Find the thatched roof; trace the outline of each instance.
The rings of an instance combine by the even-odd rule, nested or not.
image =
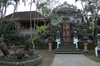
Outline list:
[[[15,12],[13,18],[11,19],[16,20],[30,20],[30,11],[26,11],[24,12]],[[38,12],[36,11],[31,11],[31,16],[32,20],[36,19],[35,20],[41,19],[49,21],[48,20],[50,21],[50,19],[44,16]],[[13,14],[14,13],[11,14],[6,16],[5,18],[6,20],[11,18]]]

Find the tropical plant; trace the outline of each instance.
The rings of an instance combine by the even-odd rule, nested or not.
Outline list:
[[[12,37],[13,39],[16,35],[17,37],[18,31],[18,22],[14,21],[7,21],[6,28],[5,26],[3,34],[4,36],[4,40],[5,40],[7,45],[9,46],[12,42]]]
[[[49,27],[47,26],[37,26],[38,33],[46,32],[44,31]]]
[[[40,42],[39,45],[41,42],[40,41],[40,37],[43,32],[45,37],[46,35],[46,28],[47,30],[48,26],[36,26],[37,30],[36,28],[33,36],[34,37],[31,37],[32,42],[33,46],[33,49],[35,49],[35,43],[38,44],[38,42]],[[36,42],[34,42],[34,41],[35,41]],[[38,45],[36,45],[36,46],[37,46]]]

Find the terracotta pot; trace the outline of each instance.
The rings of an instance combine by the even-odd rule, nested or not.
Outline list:
[[[28,55],[32,56],[34,53],[34,51],[29,51]]]
[[[18,59],[22,59],[24,55],[24,52],[20,50],[20,52],[19,50],[16,54]]]

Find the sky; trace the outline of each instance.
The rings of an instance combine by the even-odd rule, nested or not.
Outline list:
[[[25,4],[27,5],[25,7],[23,3],[19,5],[18,4],[17,12],[25,11],[29,11],[30,9],[29,3]],[[80,2],[75,2],[75,0],[59,0],[60,3],[63,3],[65,1],[69,3],[70,4],[76,5],[79,9],[81,9],[81,5]],[[13,13],[13,9],[14,9],[13,5],[9,5],[11,6],[8,6],[6,15],[8,15],[12,13]],[[32,10],[33,12],[36,8],[35,9],[34,5],[33,3]],[[29,0],[29,1],[30,1],[31,0]]]

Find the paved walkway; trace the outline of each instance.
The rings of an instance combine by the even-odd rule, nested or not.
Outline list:
[[[56,54],[53,62],[51,65],[52,66],[100,66],[100,62],[95,62],[85,57],[84,55],[80,54]]]

